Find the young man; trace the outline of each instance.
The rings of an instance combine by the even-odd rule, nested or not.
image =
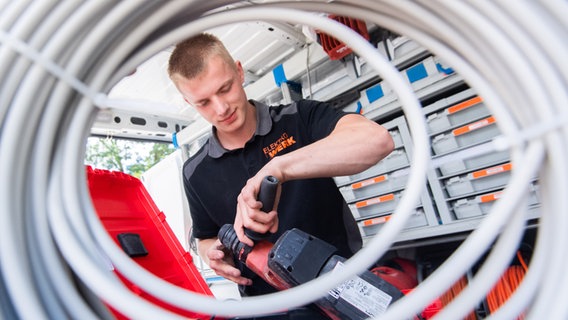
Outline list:
[[[198,240],[198,250],[201,257],[217,274],[238,283],[243,295],[255,295],[273,292],[272,288],[242,265],[236,265],[216,238],[221,225],[232,222],[240,240],[250,245],[254,243],[244,235],[244,227],[260,233],[273,232],[270,240],[274,242],[285,230],[298,228],[337,247],[340,255],[348,258],[361,247],[361,237],[352,215],[331,177],[358,173],[377,163],[393,150],[393,141],[386,129],[358,114],[348,114],[335,110],[325,103],[304,100],[290,104],[269,107],[260,102],[248,100],[243,88],[244,72],[240,61],[234,61],[222,43],[214,35],[200,34],[178,44],[170,57],[168,72],[173,82],[186,101],[213,126],[211,137],[203,147],[184,164],[183,179],[193,221],[193,234]],[[267,214],[260,211],[261,204],[256,198],[261,181],[267,174],[279,178],[281,189],[277,197],[277,209]]]

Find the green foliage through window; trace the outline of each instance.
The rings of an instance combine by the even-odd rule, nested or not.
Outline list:
[[[97,168],[124,172],[134,176],[140,178],[142,174],[174,151],[176,151],[172,144],[168,143],[143,142],[128,140],[90,137],[87,143],[85,164]]]

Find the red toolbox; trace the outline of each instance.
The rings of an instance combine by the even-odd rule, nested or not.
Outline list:
[[[169,226],[166,222],[164,213],[159,210],[140,180],[125,173],[91,168],[87,166],[88,185],[95,209],[103,224],[110,235],[115,241],[133,260],[153,274],[175,285],[197,293],[213,296],[205,281],[197,270],[189,252],[185,251]],[[186,317],[201,319],[210,319],[210,315],[203,315],[183,310],[159,300],[150,293],[144,291],[123,277],[117,272],[120,278],[130,290],[152,303]],[[113,310],[118,319],[126,318]]]

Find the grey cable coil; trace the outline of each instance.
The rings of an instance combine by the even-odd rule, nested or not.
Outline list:
[[[565,274],[568,254],[563,246],[567,239],[567,144],[568,66],[564,62],[568,49],[566,40],[568,4],[564,1],[364,1],[276,1],[264,3],[225,1],[124,2],[36,1],[7,1],[0,3],[0,121],[2,125],[0,134],[0,287],[1,315],[7,319],[111,318],[102,300],[132,318],[173,318],[177,316],[148,303],[131,293],[109,270],[114,267],[174,305],[197,311],[225,316],[259,314],[311,301],[341,279],[337,277],[326,285],[321,281],[300,289],[297,295],[283,293],[235,302],[219,302],[190,295],[159,280],[139,269],[109,240],[94,213],[86,188],[83,160],[85,142],[97,108],[113,105],[104,94],[133,68],[154,53],[190,34],[232,19],[251,20],[259,16],[281,19],[276,14],[285,10],[326,11],[362,18],[414,39],[450,64],[484,99],[498,120],[503,137],[494,141],[494,149],[511,149],[516,169],[503,198],[457,251],[410,295],[391,307],[381,319],[397,319],[409,317],[446,289],[471,266],[496,239],[492,252],[466,290],[439,315],[440,319],[461,318],[483,298],[511,259],[524,228],[522,198],[530,177],[538,170],[543,200],[537,243],[529,271],[517,293],[492,317],[508,319],[525,312],[529,318],[567,318],[568,310],[563,300],[568,294],[568,278]],[[398,225],[403,225],[405,213],[403,209],[394,213],[399,219],[369,244],[379,256],[387,250]],[[363,263],[347,269],[344,279],[377,258],[364,249],[355,259]],[[423,126],[410,119],[415,141],[426,141]],[[405,112],[412,119],[415,97],[404,97]],[[305,19],[306,24],[321,22],[298,13],[293,19]],[[359,54],[371,54],[353,40]],[[399,79],[386,73],[383,78],[396,83]],[[415,162],[417,177],[425,165]],[[226,9],[232,3],[238,4],[229,14]]]

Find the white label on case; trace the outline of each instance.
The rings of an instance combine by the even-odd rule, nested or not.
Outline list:
[[[374,317],[384,314],[392,299],[390,295],[372,285],[358,276],[341,284],[337,287],[329,291],[330,295],[337,299],[341,298],[369,316]],[[339,261],[332,272],[336,272],[343,268],[343,264]]]

